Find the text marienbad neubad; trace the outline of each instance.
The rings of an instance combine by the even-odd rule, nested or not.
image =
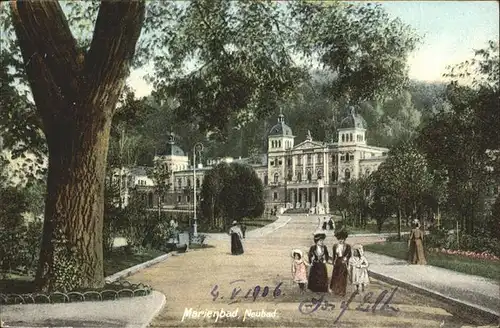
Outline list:
[[[193,308],[185,308],[181,322],[182,322],[186,319],[205,319],[203,318],[211,319],[209,318],[215,319],[215,323],[221,318],[226,318],[235,319],[241,317],[243,322],[249,318],[257,318],[261,319],[270,318],[277,318],[277,310],[272,311],[260,310],[255,310],[247,309],[240,312],[240,309],[238,308],[234,310],[226,310],[222,309],[218,310],[193,310]]]

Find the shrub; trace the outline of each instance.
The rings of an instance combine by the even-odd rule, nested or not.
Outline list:
[[[463,234],[460,240],[460,249],[474,252],[479,253],[487,252],[496,256],[500,256],[500,240],[492,238],[486,234],[479,234],[475,235]]]
[[[43,225],[41,221],[35,221],[15,226],[5,226],[0,228],[0,268],[4,271],[19,271],[25,273],[32,273],[36,271],[42,234],[42,227]]]

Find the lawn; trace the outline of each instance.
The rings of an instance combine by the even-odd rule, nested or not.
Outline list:
[[[251,219],[252,218],[247,218],[242,221],[244,222],[246,226],[248,231],[254,230],[265,226],[270,224],[276,221],[278,217],[274,216],[270,216],[268,217],[263,217]]]
[[[104,275],[108,276],[121,271],[128,268],[136,265],[153,259],[166,253],[158,250],[143,250],[134,254],[129,254],[125,253],[121,248],[116,249],[110,254],[105,255],[104,264]]]
[[[378,231],[377,224],[373,222],[368,222],[365,228],[360,227],[346,226],[346,227],[350,234],[357,234],[390,233],[396,233],[397,231],[397,224],[394,222],[386,221],[382,226],[382,228],[380,232]],[[407,228],[403,226],[402,230],[408,229]]]
[[[104,270],[105,276],[108,276],[133,266],[155,258],[161,255],[165,254],[165,252],[154,250],[147,250],[139,252],[135,254],[128,254],[120,247],[110,254],[104,256]],[[4,293],[8,294],[13,293],[30,293],[34,291],[33,277],[31,276],[8,273],[2,275],[0,279],[0,293]]]
[[[483,259],[475,259],[464,256],[438,253],[425,251],[426,258],[429,265],[440,267],[459,272],[479,276],[496,280],[500,277],[500,265],[499,261],[495,261]],[[389,256],[400,259],[407,259],[407,242],[387,242],[383,243],[365,245],[364,249],[372,252]]]

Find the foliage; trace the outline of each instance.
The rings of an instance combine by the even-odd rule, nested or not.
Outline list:
[[[236,163],[227,164],[221,163],[210,170],[206,175],[203,182],[200,195],[201,199],[201,208],[203,220],[213,227],[226,228],[231,221],[240,219],[245,217],[254,218],[259,217],[264,212],[264,204],[263,185],[253,169],[249,166]]]
[[[181,119],[194,122],[201,131],[214,133],[216,137],[226,139],[229,122],[234,119],[237,125],[242,125],[256,117],[261,117],[275,109],[279,99],[291,91],[295,83],[301,79],[302,70],[294,65],[288,49],[291,41],[285,13],[276,2],[212,1],[191,1],[184,6],[156,4],[157,15],[150,17],[150,24],[144,32],[167,28],[170,32],[150,40],[151,55],[154,60],[155,73],[152,78],[159,98],[174,97],[178,104],[176,114]],[[187,72],[186,67],[189,61],[196,67]],[[173,19],[167,20],[164,15],[170,16],[175,12]],[[166,47],[168,51],[154,51]]]
[[[305,54],[307,59],[316,58],[333,76],[330,87],[332,95],[336,98],[347,95],[352,101],[371,100],[374,95],[385,95],[400,92],[407,82],[406,59],[408,54],[415,49],[418,38],[410,27],[405,25],[398,19],[391,19],[380,5],[337,2],[331,3],[304,1],[291,1],[292,16],[298,21],[296,41],[296,46],[299,52]]]
[[[160,159],[156,159],[153,168],[148,172],[148,176],[154,181],[155,189],[156,194],[162,199],[168,191],[171,185],[170,181],[171,171],[167,164],[163,163]]]
[[[498,185],[500,173],[499,159],[495,152],[500,148],[500,139],[497,132],[499,128],[498,105],[499,98],[498,77],[498,44],[491,41],[486,49],[475,51],[475,58],[452,68],[446,76],[452,79],[446,90],[446,97],[450,105],[449,110],[442,110],[429,120],[419,136],[418,141],[420,148],[425,154],[431,168],[441,172],[442,181],[446,181],[445,198],[447,211],[459,220],[461,226],[467,233],[471,234],[486,216],[486,209],[485,205],[487,186]]]
[[[429,171],[426,159],[413,143],[403,143],[392,149],[391,150],[387,159],[372,176],[372,187],[375,191],[376,196],[373,200],[379,202],[372,204],[372,207],[380,207],[385,210],[395,209],[398,216],[398,229],[399,237],[401,234],[401,217],[406,218],[407,222],[413,219],[420,218],[422,213],[423,199],[430,194],[433,182],[433,175]]]

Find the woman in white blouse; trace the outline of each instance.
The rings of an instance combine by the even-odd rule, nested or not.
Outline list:
[[[351,246],[345,242],[348,236],[347,231],[341,230],[335,233],[335,237],[339,240],[333,247],[332,261],[333,263],[333,271],[330,284],[330,288],[335,295],[345,296],[346,292],[347,281],[348,271],[348,266],[349,260],[351,256]]]
[[[241,241],[242,237],[242,232],[239,226],[238,225],[237,221],[233,221],[232,226],[229,231],[229,233],[231,237],[231,251],[232,255],[239,255],[244,253],[243,246]]]

